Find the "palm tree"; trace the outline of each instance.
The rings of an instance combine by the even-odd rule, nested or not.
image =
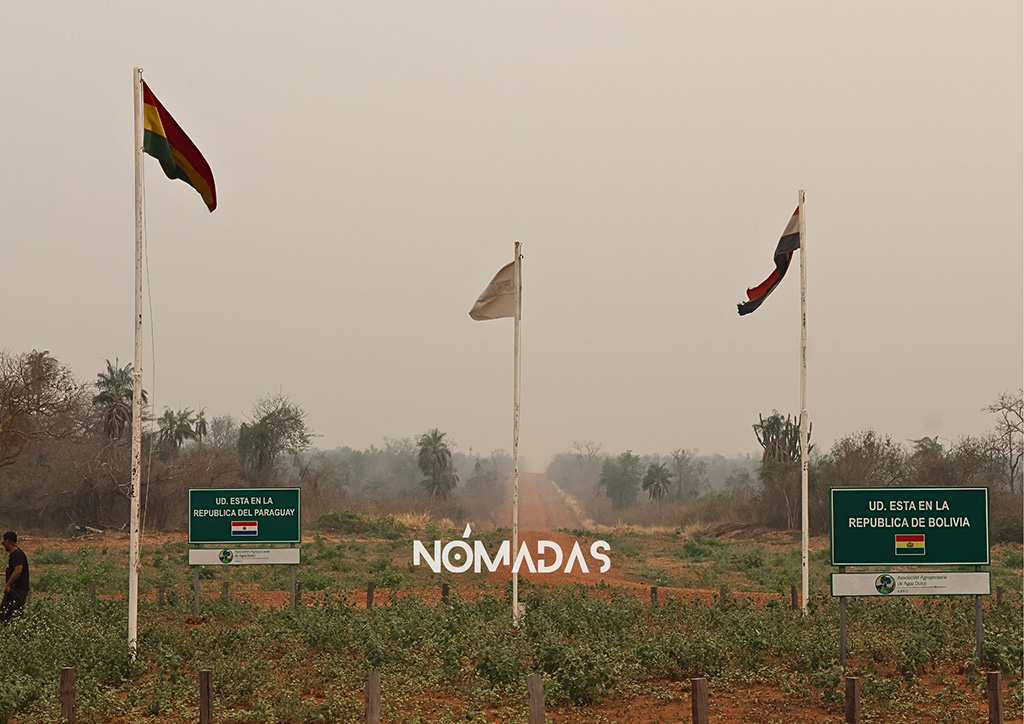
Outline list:
[[[159,429],[159,442],[168,453],[178,451],[186,440],[196,439],[197,436],[193,427],[193,413],[191,409],[180,410],[176,413],[165,407],[165,412],[157,421]]]
[[[201,446],[204,438],[207,437],[209,430],[207,421],[205,417],[205,408],[202,408],[196,416],[194,420],[193,428],[196,438]]]
[[[659,506],[668,489],[673,477],[666,463],[659,462],[653,463],[649,466],[642,483],[642,488],[648,492],[650,500],[658,500]]]
[[[428,491],[431,497],[444,498],[457,486],[458,478],[453,467],[451,450],[445,439],[445,434],[435,428],[421,435],[417,443],[418,451],[417,462],[420,469],[427,477],[421,483]]]
[[[120,439],[131,424],[133,395],[134,391],[134,372],[132,364],[126,364],[123,368],[118,365],[118,358],[113,364],[107,359],[106,364],[106,372],[99,373],[94,384],[98,391],[97,395],[92,398],[93,405],[102,407],[104,433],[111,439]],[[147,392],[142,390],[142,403],[147,404]]]

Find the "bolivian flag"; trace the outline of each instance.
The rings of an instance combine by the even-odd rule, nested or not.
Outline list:
[[[922,534],[895,534],[895,553],[898,555],[925,555],[925,536]]]
[[[159,161],[164,172],[169,179],[181,179],[198,191],[211,212],[217,207],[216,192],[212,171],[202,154],[143,81],[144,127],[144,151]]]

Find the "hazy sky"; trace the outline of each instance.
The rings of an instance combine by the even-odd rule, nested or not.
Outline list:
[[[758,450],[751,428],[759,413],[799,411],[799,264],[755,314],[740,319],[735,304],[772,269],[772,253],[804,187],[807,234],[810,414],[818,447],[867,427],[901,439],[983,433],[991,420],[980,408],[1022,381],[1024,334],[1022,227],[1022,9],[1020,0],[875,2],[383,2],[8,2],[0,26],[0,347],[17,352],[45,348],[90,381],[109,359],[132,360],[134,239],[132,67],[142,66],[149,85],[203,152],[217,177],[219,208],[211,215],[196,192],[145,159],[151,317],[147,305],[145,383],[158,414],[168,405],[243,417],[257,397],[280,390],[304,406],[320,447],[362,447],[440,427],[466,452],[512,447],[512,320],[472,322],[467,310],[519,241],[524,245],[521,453],[533,470],[576,440],[599,440],[607,451],[666,452],[679,447],[731,454]]]

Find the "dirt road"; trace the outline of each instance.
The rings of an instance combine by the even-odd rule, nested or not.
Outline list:
[[[519,507],[519,531],[549,532],[561,529],[579,528],[582,524],[570,505],[560,496],[550,481],[540,474],[534,473],[520,473]],[[496,522],[503,527],[511,527],[512,515],[511,494],[503,506]]]

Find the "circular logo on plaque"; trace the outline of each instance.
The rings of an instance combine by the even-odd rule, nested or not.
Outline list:
[[[219,554],[219,558],[220,562],[226,564],[230,563],[233,559],[233,552],[228,549],[223,549]]]
[[[890,594],[895,589],[896,585],[895,579],[891,575],[883,574],[877,577],[875,581],[875,587],[878,592],[884,595]]]

